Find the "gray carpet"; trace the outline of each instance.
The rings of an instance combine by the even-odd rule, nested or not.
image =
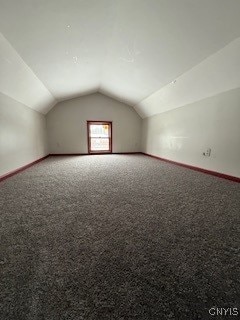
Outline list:
[[[207,175],[153,159],[142,155],[102,155],[96,156],[51,157],[21,173],[0,183],[1,255],[0,263],[1,273],[0,285],[1,320],[45,320],[136,319],[140,320],[151,319],[214,319],[208,311],[211,307],[228,308],[240,308],[240,184]],[[228,319],[228,317],[214,317],[218,319]]]

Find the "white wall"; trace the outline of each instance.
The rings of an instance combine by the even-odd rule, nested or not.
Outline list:
[[[29,108],[7,96],[1,93],[0,94],[0,176],[36,160],[48,154],[46,134],[46,121],[45,116]]]
[[[135,106],[136,111],[143,117],[147,117],[164,112],[169,111],[182,106],[202,100],[227,91],[235,89],[240,87],[240,66],[239,62],[240,52],[240,38],[237,38],[226,46],[214,54],[208,57],[200,63],[177,78],[175,82],[169,84],[163,87],[159,90],[155,92]]]
[[[240,88],[238,88],[173,110],[143,119],[142,142],[142,151],[146,153],[154,155],[171,160],[239,177],[240,177]],[[212,152],[210,157],[204,157],[203,153],[207,148],[211,148]]]
[[[49,147],[50,153],[87,153],[87,120],[99,120],[112,121],[113,139],[113,152],[140,152],[141,136],[141,126],[142,120],[133,108],[123,103],[117,101],[99,93],[94,94],[62,102],[56,105],[47,115],[47,124]]]
[[[35,110],[43,113],[47,113],[56,102],[55,98],[53,96],[41,81],[37,77],[33,72],[7,40],[6,40],[0,32],[0,92],[25,105]],[[23,39],[21,36],[21,41]]]

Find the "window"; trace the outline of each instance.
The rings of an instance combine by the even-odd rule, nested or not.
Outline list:
[[[111,153],[112,151],[112,122],[106,121],[87,121],[88,141],[88,153]]]

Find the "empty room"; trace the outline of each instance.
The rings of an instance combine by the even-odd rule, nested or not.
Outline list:
[[[183,320],[232,319],[240,317],[240,21],[240,0],[0,0],[0,320]]]

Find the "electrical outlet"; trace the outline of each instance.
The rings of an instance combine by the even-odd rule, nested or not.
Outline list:
[[[206,152],[206,156],[210,157],[211,153],[211,148],[208,148]]]
[[[210,157],[211,153],[211,148],[208,148],[204,153],[203,151],[203,155],[207,157]]]

